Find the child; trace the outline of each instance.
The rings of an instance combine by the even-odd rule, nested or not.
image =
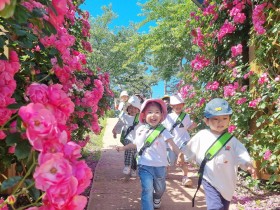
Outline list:
[[[160,123],[166,118],[167,112],[166,106],[164,102],[160,99],[148,99],[143,103],[141,107],[139,119],[142,124],[138,129],[137,128],[135,141],[131,144],[121,147],[117,147],[117,150],[120,151],[136,147],[138,152],[138,172],[141,182],[142,191],[141,198],[142,210],[152,210],[155,208],[159,208],[161,204],[161,198],[166,188],[165,178],[166,176],[167,157],[166,148],[166,143],[168,143],[170,147],[178,156],[178,165],[184,162],[183,155],[172,139],[172,135]],[[152,136],[154,136],[152,143],[148,146],[144,143]],[[158,131],[158,128],[163,128],[163,130],[157,135],[154,133]],[[147,147],[142,147],[145,145]]]
[[[125,145],[132,143],[135,137],[135,132],[136,130],[139,126],[139,113],[141,105],[139,98],[134,95],[129,98],[129,99],[125,108],[124,109],[125,113],[120,117],[118,122],[117,123],[114,127],[112,133],[113,133],[113,137],[116,138],[117,134],[118,133],[122,133],[121,138],[121,142]],[[126,149],[124,156],[124,162],[125,168],[124,166],[123,172],[126,176],[130,174],[133,178],[137,176],[136,171],[136,166],[134,158],[135,158],[136,150],[135,148],[127,150]]]
[[[120,102],[118,106],[117,107],[118,111],[120,111],[119,117],[121,117],[124,112],[123,111],[124,108],[129,98],[128,92],[124,90],[124,91],[121,92],[120,97]]]
[[[180,150],[184,151],[185,148],[187,143],[190,139],[190,136],[188,132],[188,129],[193,129],[196,125],[196,124],[192,122],[188,114],[184,113],[183,110],[184,106],[184,102],[182,98],[178,94],[176,95],[170,96],[170,105],[172,109],[171,113],[167,115],[167,117],[162,124],[171,132],[174,137],[173,139],[175,143],[179,148]],[[188,169],[186,161],[182,166],[181,168],[183,172],[182,183],[183,186],[191,187],[193,183],[192,184],[192,180],[188,177]],[[170,166],[174,166],[175,165],[176,155],[173,151],[170,151],[170,148],[167,148],[167,152],[169,164]]]
[[[224,210],[228,209],[236,186],[238,165],[245,170],[247,170],[251,173],[253,177],[256,177],[256,173],[254,169],[249,155],[245,147],[239,140],[233,137],[221,148],[212,159],[207,161],[204,170],[200,171],[202,175],[202,184],[205,192],[207,209]],[[191,139],[187,145],[188,151],[186,154],[188,158],[196,161],[199,165],[203,165],[203,160],[206,152],[216,140],[218,137],[226,131],[229,125],[232,110],[227,101],[220,98],[216,98],[207,103],[204,112],[204,120],[209,129],[205,129],[200,131]]]

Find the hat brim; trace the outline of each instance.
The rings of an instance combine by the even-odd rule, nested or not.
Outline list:
[[[143,112],[148,104],[154,102],[158,103],[161,107],[162,111],[162,115],[161,122],[166,118],[167,114],[167,107],[163,100],[161,99],[147,99],[149,100],[145,100],[144,102],[141,106],[139,118],[139,121],[142,123],[146,122],[145,121],[145,117],[144,112]]]

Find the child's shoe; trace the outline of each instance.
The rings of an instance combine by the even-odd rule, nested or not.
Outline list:
[[[137,171],[132,169],[131,170],[131,177],[136,177],[137,175]]]
[[[159,209],[161,205],[161,199],[155,199],[153,200],[154,206],[155,209]]]
[[[128,175],[130,174],[130,170],[131,171],[129,166],[125,166],[123,170],[123,174]]]
[[[188,187],[192,187],[193,183],[191,179],[186,176],[183,176],[182,181],[182,185]]]

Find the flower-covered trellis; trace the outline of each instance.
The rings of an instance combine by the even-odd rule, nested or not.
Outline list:
[[[109,107],[109,99],[113,94],[109,87],[109,75],[87,65],[87,55],[92,52],[91,46],[88,40],[90,33],[89,14],[77,8],[83,2],[68,0],[5,0],[0,2],[0,20],[1,24],[0,43],[0,133],[0,156],[1,190],[2,196],[7,189],[12,189],[11,193],[5,198],[0,199],[0,209],[8,209],[7,205],[14,209],[83,209],[87,202],[87,198],[80,195],[90,183],[92,176],[91,170],[81,158],[81,149],[90,138],[85,134],[89,132],[100,133],[98,119]],[[17,176],[5,177],[4,171],[13,165]],[[24,198],[26,202],[23,206],[16,203],[19,198]]]
[[[270,175],[270,183],[274,183],[279,177],[280,147],[279,143],[280,135],[280,41],[280,30],[279,1],[274,0],[270,1],[261,0],[257,1],[246,0],[216,1],[207,0],[199,10],[192,13],[190,18],[187,22],[188,27],[192,27],[193,49],[196,54],[193,60],[186,64],[186,68],[190,71],[182,82],[180,91],[186,99],[188,110],[201,121],[203,105],[213,97],[223,97],[229,101],[235,111],[231,120],[230,132],[234,132],[237,137],[245,143],[255,161],[256,161],[260,177],[264,172]]]

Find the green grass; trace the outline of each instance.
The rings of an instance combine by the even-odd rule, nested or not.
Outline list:
[[[93,133],[89,133],[90,137],[90,139],[86,146],[82,149],[82,154],[83,158],[88,158],[86,157],[92,156],[94,160],[100,160],[101,150],[103,146],[103,138],[106,125],[107,121],[107,118],[103,118],[105,119],[100,119],[100,124],[102,129],[100,134],[98,135],[97,135]]]

